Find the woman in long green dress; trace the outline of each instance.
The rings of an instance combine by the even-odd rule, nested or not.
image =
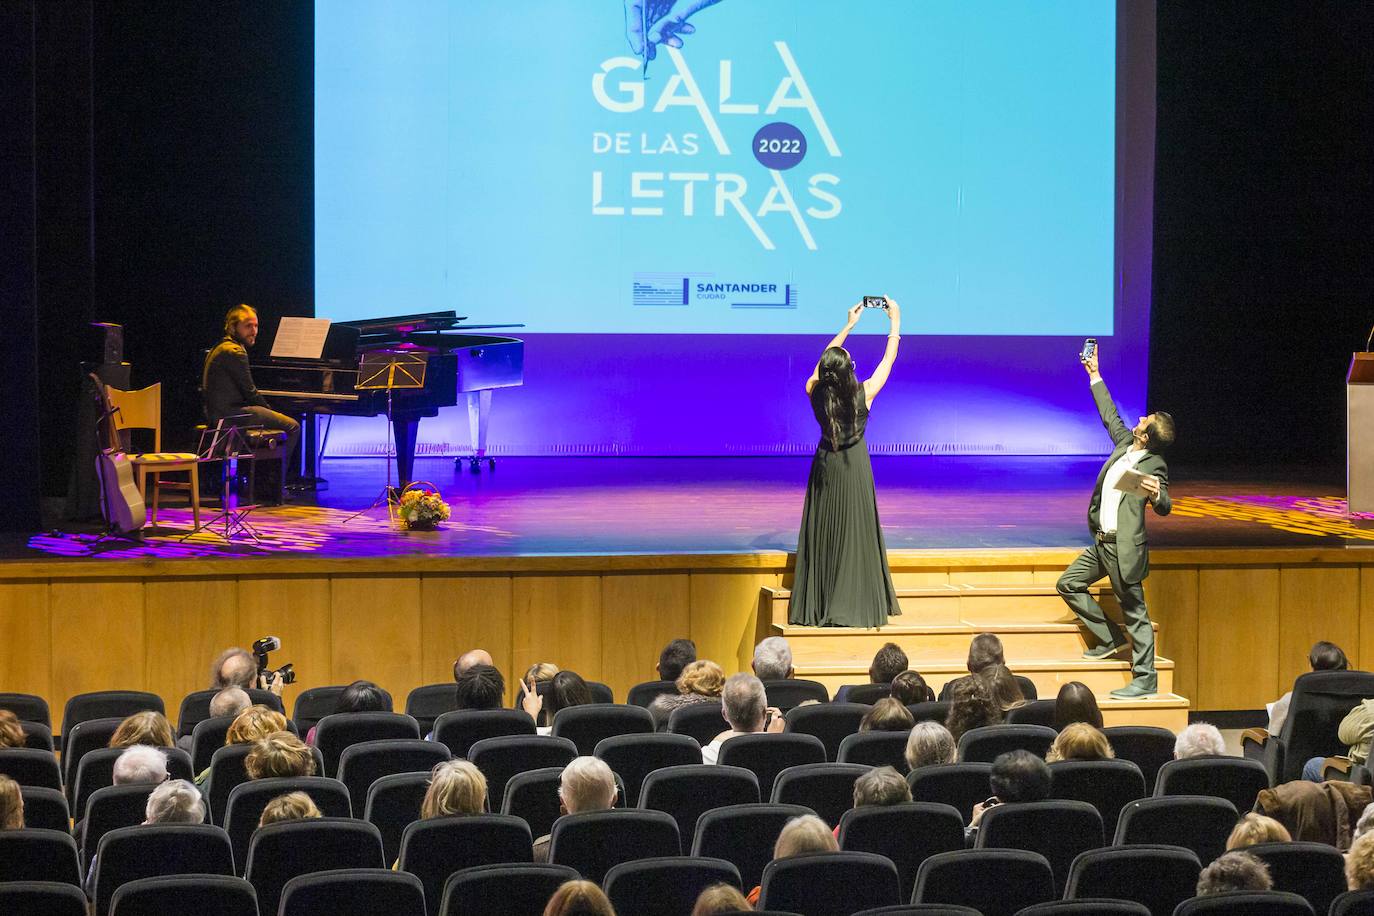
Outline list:
[[[843,344],[864,310],[862,304],[851,307],[845,327],[831,340],[806,384],[806,391],[822,433],[810,470],[798,542],[789,616],[792,625],[819,626],[878,627],[900,612],[878,516],[872,467],[864,436],[870,406],[887,381],[899,347],[900,311],[896,302],[887,299],[890,330],[883,358],[871,376],[861,384],[856,377],[852,359]]]

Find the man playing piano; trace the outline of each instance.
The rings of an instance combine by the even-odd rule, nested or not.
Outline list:
[[[271,409],[254,384],[246,350],[255,343],[258,330],[258,315],[250,305],[240,304],[230,309],[225,318],[223,339],[208,354],[203,368],[202,390],[207,418],[212,425],[223,418],[242,417],[237,424],[284,431],[287,436],[285,448],[288,464],[293,454],[300,434],[300,425],[295,419]]]

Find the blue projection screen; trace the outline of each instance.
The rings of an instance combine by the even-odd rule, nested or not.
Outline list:
[[[1130,370],[1117,397],[1142,394],[1146,293],[1139,304],[1122,302],[1118,4],[1096,0],[1032,3],[997,0],[734,0],[676,5],[696,7],[677,43],[652,43],[647,55],[635,32],[659,28],[669,0],[404,0],[332,0],[315,5],[316,314],[339,320],[449,308],[480,321],[519,321],[530,344],[526,389],[502,393],[491,431],[495,453],[734,453],[769,448],[764,405],[746,407],[743,423],[679,433],[632,403],[646,383],[641,375],[602,366],[565,335],[639,335],[616,338],[627,362],[669,377],[698,371],[734,350],[719,335],[756,335],[733,368],[778,373],[778,396],[794,400],[791,383],[861,295],[887,293],[903,303],[905,339],[927,334],[951,374],[988,371],[978,355],[1001,351],[998,338],[1103,338],[1105,359]],[[1019,451],[1082,451],[1076,437],[976,432],[936,432],[932,451],[958,450],[972,443]],[[815,443],[806,405],[788,404],[777,432],[784,452]],[[466,436],[464,417],[422,427],[422,451],[455,451]],[[539,405],[543,398],[571,398],[600,417],[574,429]],[[333,445],[340,454],[374,452],[381,433],[344,434]],[[1035,373],[1035,346],[1008,349],[1026,358],[1011,374]],[[1112,348],[1124,317],[1141,335]],[[860,331],[886,333],[876,315]],[[913,446],[920,434],[910,428],[897,439]],[[771,350],[760,362],[743,354]]]

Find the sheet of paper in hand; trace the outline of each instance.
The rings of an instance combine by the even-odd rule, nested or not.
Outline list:
[[[1149,494],[1141,483],[1152,475],[1142,474],[1130,468],[1124,470],[1122,477],[1115,483],[1115,488],[1129,494],[1148,498]]]

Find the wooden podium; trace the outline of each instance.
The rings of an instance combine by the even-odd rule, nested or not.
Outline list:
[[[1350,513],[1374,513],[1374,352],[1355,352],[1353,356],[1347,378],[1347,489],[1348,509]]]

